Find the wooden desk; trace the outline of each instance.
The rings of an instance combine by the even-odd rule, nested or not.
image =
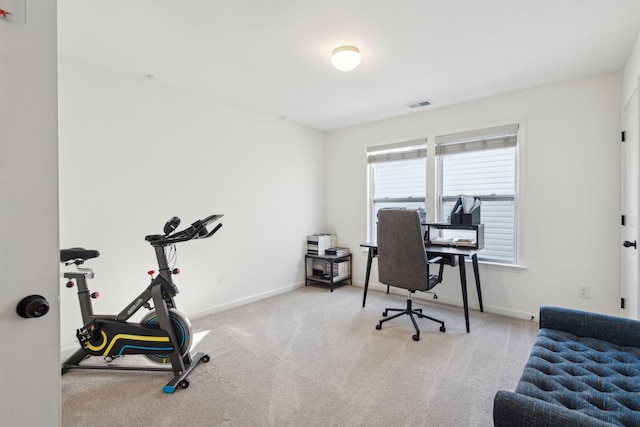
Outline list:
[[[466,327],[467,332],[470,332],[468,305],[467,286],[465,261],[465,257],[470,256],[472,261],[480,309],[483,313],[483,307],[477,257],[478,249],[438,246],[425,246],[428,257],[443,256],[452,260],[457,257],[459,266],[462,295]],[[378,256],[378,248],[375,242],[366,243],[359,245],[368,249],[368,253],[363,300],[363,307],[365,306],[370,274],[372,259]],[[449,263],[449,265],[454,265],[454,263]]]

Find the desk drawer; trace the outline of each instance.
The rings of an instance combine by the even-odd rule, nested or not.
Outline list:
[[[438,256],[442,257],[442,260],[438,263],[446,265],[453,266],[459,265],[458,264],[458,257],[454,255],[450,254],[444,254],[432,252],[427,252],[427,255],[429,259],[431,259]]]

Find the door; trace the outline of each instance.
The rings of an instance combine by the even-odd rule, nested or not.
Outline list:
[[[637,319],[639,302],[638,281],[639,260],[638,253],[638,197],[639,189],[638,172],[640,159],[638,149],[638,93],[637,89],[623,111],[623,127],[625,134],[625,140],[622,144],[622,212],[624,216],[624,225],[622,229],[622,239],[623,243],[621,255],[622,265],[621,275],[622,279],[621,297],[624,301],[624,309],[621,307],[621,316]]]
[[[60,286],[58,244],[57,129],[56,28],[56,2],[49,0],[16,0],[2,4],[11,13],[20,14],[12,7],[23,7],[21,19],[0,18],[0,141],[0,331],[0,381],[2,385],[0,404],[0,424],[7,426],[60,426],[60,352],[58,295]],[[45,316],[37,318],[21,318],[15,309],[22,298],[33,294],[41,295],[48,300],[51,309]]]

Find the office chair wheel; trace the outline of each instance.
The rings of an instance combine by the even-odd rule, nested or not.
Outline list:
[[[387,311],[385,310],[382,314],[383,317],[386,317],[387,315]]]
[[[375,328],[378,330],[381,330],[381,324],[377,324]]]
[[[440,332],[446,332],[446,330],[445,326],[441,326],[440,328]]]
[[[414,334],[412,337],[414,341],[419,341],[420,338],[418,334]]]
[[[438,299],[438,297],[435,293],[433,296],[434,301],[436,299]]]

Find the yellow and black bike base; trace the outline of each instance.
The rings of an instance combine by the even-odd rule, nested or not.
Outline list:
[[[96,318],[76,333],[82,347],[62,364],[62,374],[71,369],[93,369],[151,371],[173,371],[174,376],[170,382],[162,388],[164,393],[172,393],[178,388],[186,388],[190,385],[187,377],[200,361],[207,362],[211,359],[208,354],[198,353],[191,356],[189,352],[191,345],[191,325],[187,318],[176,309],[168,309],[169,317],[172,324],[174,337],[176,345],[174,346],[171,339],[166,331],[160,328],[157,313],[153,311],[147,314],[139,324],[124,322],[110,319]],[[115,359],[127,355],[142,355],[154,362],[165,366],[135,366],[112,363]],[[103,357],[108,363],[102,364],[80,364],[91,356]]]
[[[210,356],[201,352],[196,353],[193,355],[188,354],[182,357],[182,363],[184,370],[178,371],[174,371],[171,366],[134,366],[113,364],[111,363],[97,365],[93,364],[83,364],[79,363],[90,357],[83,349],[79,349],[62,364],[62,375],[71,369],[107,370],[140,371],[149,371],[174,372],[174,377],[161,389],[165,393],[172,393],[181,388],[186,388],[190,385],[187,377],[200,362],[210,362]]]
[[[107,320],[103,320],[86,326],[83,330],[78,332],[78,338],[81,339],[82,334],[92,335],[92,339],[82,342],[82,346],[86,353],[93,356],[100,356],[113,358],[129,354],[152,354],[171,353],[174,349],[169,336],[165,331],[154,325],[147,326]]]

